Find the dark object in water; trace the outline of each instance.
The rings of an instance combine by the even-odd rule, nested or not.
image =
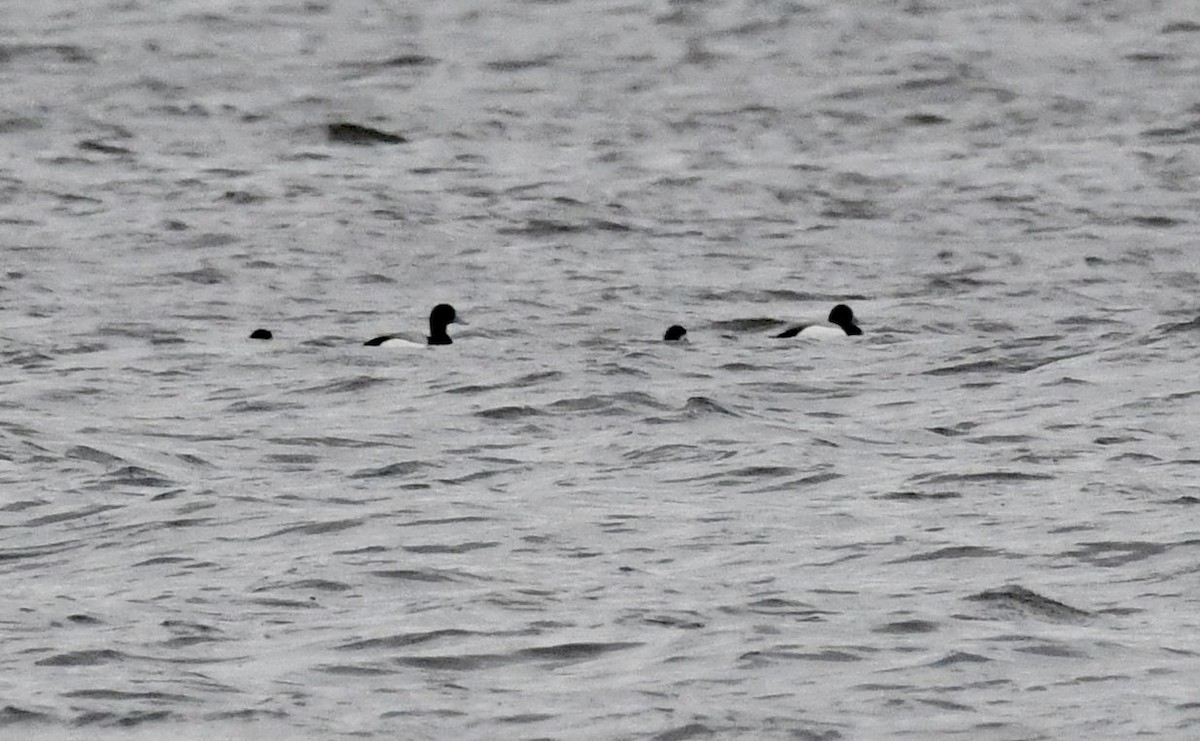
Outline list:
[[[831,311],[828,317],[828,321],[849,336],[863,335],[862,331],[855,322],[855,318],[850,307],[844,304],[838,304]],[[798,325],[790,328],[774,336],[778,338],[787,338],[794,337],[802,333],[813,325]]]
[[[351,123],[344,122],[330,123],[327,127],[328,138],[332,142],[337,143],[359,145],[369,145],[381,143],[389,144],[404,143],[409,141],[402,136],[385,132],[380,130]]]
[[[263,328],[260,328],[253,331],[250,335],[250,339],[264,340],[268,340],[272,339],[273,335],[271,331]]]
[[[664,341],[677,341],[682,340],[688,331],[680,325],[673,325],[667,329],[667,330],[663,337]]]

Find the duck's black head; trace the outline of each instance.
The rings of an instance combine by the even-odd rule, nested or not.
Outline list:
[[[667,329],[667,330],[663,337],[664,341],[677,341],[683,339],[688,331],[680,325],[673,325]]]
[[[457,317],[456,311],[452,305],[443,303],[435,306],[430,315],[430,327],[429,344],[453,344],[446,330],[448,325],[454,323],[465,324],[467,323]]]
[[[445,326],[452,323],[456,323],[457,319],[456,311],[452,305],[444,303],[435,306],[431,312],[430,317],[430,321],[431,325],[438,325]]]
[[[842,304],[837,304],[831,311],[828,318],[829,322],[841,327],[845,331],[847,335],[861,335],[862,331],[855,323],[855,318],[851,309],[848,305]]]

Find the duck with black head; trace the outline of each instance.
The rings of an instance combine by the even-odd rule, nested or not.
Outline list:
[[[844,304],[837,304],[831,311],[828,317],[829,324],[798,325],[791,327],[773,337],[780,338],[800,337],[818,339],[863,335],[862,329],[858,327],[853,312],[849,306]]]
[[[435,306],[431,312],[429,319],[430,334],[423,338],[402,333],[396,334],[381,335],[365,342],[364,345],[402,348],[407,347],[419,347],[433,345],[449,345],[453,343],[447,331],[449,324],[468,325],[466,321],[460,318],[452,305],[443,303]]]

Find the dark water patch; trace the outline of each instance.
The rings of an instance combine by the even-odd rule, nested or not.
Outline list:
[[[713,450],[694,445],[678,444],[669,444],[647,448],[631,450],[622,455],[623,459],[647,463],[676,462],[709,461],[716,461],[725,460],[737,454],[734,450]]]
[[[791,475],[797,470],[795,468],[783,466],[750,466],[742,468],[736,469],[723,472],[719,475],[723,477],[749,479],[770,478]]]
[[[268,454],[263,457],[264,462],[310,465],[318,463],[322,459],[320,456],[312,454]]]
[[[492,542],[469,542],[453,545],[402,546],[402,550],[412,553],[427,554],[460,554],[467,553],[478,550],[493,548],[499,546],[498,542],[490,541]]]
[[[181,563],[193,563],[194,559],[190,557],[178,556],[160,556],[136,562],[131,564],[131,568],[135,568],[147,566],[169,565]]]
[[[553,411],[569,412],[586,411],[605,411],[616,414],[630,414],[634,412],[629,407],[645,407],[662,410],[668,407],[647,394],[635,392],[623,392],[615,394],[596,394],[582,397],[563,399],[550,403],[547,408]]]
[[[67,616],[66,620],[72,624],[81,625],[99,625],[103,623],[101,620],[92,616],[84,614],[73,614]]]
[[[364,520],[359,518],[302,524],[285,527],[263,535],[250,538],[247,540],[263,540],[293,533],[298,533],[306,535],[320,535],[345,531],[363,524]]]
[[[873,628],[871,632],[886,634],[896,634],[900,635],[913,634],[921,634],[934,632],[939,629],[938,624],[930,621],[922,620],[908,620],[906,621],[898,621],[892,622]]]
[[[267,438],[268,442],[280,445],[290,445],[308,447],[353,448],[390,447],[384,443],[335,437],[278,437],[274,438]],[[222,440],[227,438],[217,438]]]
[[[1008,483],[1032,481],[1041,481],[1053,479],[1053,475],[1047,474],[1035,474],[1011,471],[990,471],[988,472],[969,473],[963,474],[955,473],[921,474],[910,478],[910,482],[926,484],[965,483]]]
[[[923,127],[943,125],[951,122],[951,120],[941,115],[929,113],[914,113],[904,116],[903,121],[906,124],[912,126]]]
[[[30,131],[41,130],[44,126],[44,120],[21,116],[0,118],[0,135]],[[32,221],[4,218],[3,223],[32,225]],[[6,181],[15,185],[16,181]]]
[[[763,332],[786,324],[781,320],[762,317],[756,318],[739,318],[727,320],[719,320],[710,323],[709,327],[717,331],[738,332]]]
[[[28,547],[22,547],[7,549],[0,549],[0,563],[54,555],[83,547],[84,542],[72,540],[48,545]]]
[[[752,651],[739,655],[739,660],[748,662],[753,666],[761,667],[779,660],[790,660],[832,662],[842,663],[863,661],[865,658],[849,652],[830,649],[826,649],[818,652],[807,652],[783,650]]]
[[[543,415],[541,411],[533,407],[522,405],[504,405],[506,406],[495,407],[475,412],[475,416],[486,419],[501,420],[514,420]]]
[[[377,468],[360,470],[350,475],[352,479],[375,478],[404,476],[408,476],[416,473],[422,469],[427,468],[431,465],[423,461],[401,461]]]
[[[443,629],[431,631],[399,634],[378,638],[358,640],[336,646],[336,650],[347,650],[351,651],[366,650],[373,651],[400,648],[446,639],[456,639],[479,635],[477,632],[459,629]]]
[[[170,721],[178,722],[180,719],[176,714],[165,711],[139,711],[122,714],[102,711],[91,711],[82,713],[72,721],[71,725],[75,727],[97,726],[121,728],[131,728],[139,726],[145,723],[164,723]]]
[[[176,650],[185,649],[197,646],[231,641],[232,639],[218,636],[204,635],[196,635],[194,636],[181,636],[167,639],[160,642],[157,645],[163,648]]]
[[[504,387],[511,388],[525,388],[540,385],[565,378],[567,375],[560,371],[546,371],[526,374],[504,384]]]
[[[439,478],[435,479],[437,483],[452,485],[459,485],[487,479],[494,478],[508,472],[508,471],[493,470],[491,471],[481,471],[454,477]],[[526,465],[525,469],[528,470],[530,467]]]
[[[1157,543],[1133,541],[1129,542],[1104,542],[1080,543],[1077,549],[1065,552],[1062,554],[1096,566],[1109,568],[1121,566],[1165,553],[1170,547]]]
[[[48,58],[55,61],[60,61],[75,64],[95,63],[95,56],[83,47],[71,44],[39,43],[6,43],[0,45],[0,64],[7,64],[17,60],[31,57],[36,58]]]
[[[693,722],[660,732],[651,737],[651,741],[687,741],[698,738],[710,738],[716,736],[718,732],[705,724]]]
[[[252,589],[252,593],[257,593],[282,589],[287,589],[333,593],[338,593],[352,590],[352,586],[343,582],[320,579],[303,579],[295,581],[259,587]]]
[[[792,468],[786,467],[751,466],[727,471],[720,471],[679,478],[668,479],[666,483],[677,483],[707,481],[713,481],[721,485],[734,485],[741,481],[748,480],[757,480],[763,478],[771,478],[790,475],[796,471]]]
[[[1105,459],[1111,462],[1121,462],[1141,464],[1151,464],[1161,462],[1162,459],[1152,455],[1143,453],[1122,453]]]
[[[249,205],[266,201],[269,197],[264,194],[245,190],[226,190],[220,197],[221,202],[237,205]]]
[[[112,510],[121,509],[122,505],[94,505],[75,510],[36,517],[21,524],[26,527],[35,527],[80,519]],[[3,552],[0,552],[0,560],[4,560]]]
[[[497,72],[519,72],[536,69],[551,67],[559,60],[559,56],[551,54],[523,59],[510,59],[490,61],[484,64],[485,69]]]
[[[228,276],[224,273],[212,267],[205,267],[198,270],[168,273],[167,276],[175,279],[179,281],[204,285],[217,285],[228,281]]]
[[[737,417],[737,414],[711,399],[701,396],[689,397],[682,410],[688,417],[702,417],[712,415],[720,415]]]
[[[720,365],[719,370],[737,373],[746,372],[752,372],[773,369],[769,366],[758,365],[742,362],[736,362]]]
[[[186,239],[181,246],[195,250],[223,247],[239,244],[244,238],[234,233],[216,232],[205,232]],[[198,271],[201,278],[203,278],[203,271]]]
[[[1129,218],[1129,223],[1138,226],[1157,229],[1165,229],[1179,226],[1188,223],[1186,220],[1158,215],[1152,215],[1150,216],[1135,216]]]
[[[700,613],[693,611],[677,611],[673,613],[658,612],[646,614],[639,611],[630,614],[618,620],[619,623],[628,623],[643,624],[652,626],[690,630],[701,629],[706,627],[708,623]]]
[[[964,598],[970,601],[982,602],[1006,609],[1014,609],[1035,617],[1062,620],[1072,620],[1090,616],[1088,612],[1044,596],[1018,585],[1012,585],[1000,588],[977,593]]]
[[[298,609],[304,610],[321,609],[321,606],[312,597],[307,601],[276,598],[257,598],[248,600],[249,604],[270,608],[276,608],[293,610]]]
[[[1182,33],[1200,33],[1200,22],[1187,20],[1170,22],[1164,25],[1160,32],[1163,34]]]
[[[127,654],[112,650],[82,650],[61,653],[35,662],[36,666],[97,666],[119,662],[128,658]]]
[[[535,660],[571,663],[590,660],[609,653],[624,651],[642,646],[642,642],[569,642],[559,644],[521,649],[517,653],[520,657]]]
[[[1063,360],[1079,357],[1080,352],[1047,357],[1033,358],[1012,357],[1006,358],[995,358],[956,364],[923,371],[924,375],[938,376],[988,372],[1021,373],[1030,371]],[[1000,347],[1016,347],[1018,343],[1012,343]],[[1055,339],[1053,338],[1033,338],[1037,339]]]
[[[953,491],[920,492],[918,491],[897,491],[877,496],[877,498],[885,500],[908,501],[939,500],[961,498],[962,496],[961,492]]]
[[[155,471],[131,465],[122,467],[101,477],[86,488],[106,490],[115,487],[137,487],[161,488],[178,485],[175,481],[164,477]]]
[[[431,67],[437,65],[439,61],[437,58],[418,53],[417,52],[399,54],[382,60],[376,60],[352,62],[345,62],[338,66],[352,69],[365,70],[391,68],[408,69],[417,69]]]
[[[995,444],[1010,445],[1020,443],[1030,443],[1039,440],[1036,436],[1015,434],[1013,435],[983,435],[975,437],[967,438],[966,442],[974,444]]]
[[[971,422],[962,422],[950,427],[936,427],[926,428],[931,432],[948,437],[955,437],[967,434],[979,424]]]
[[[974,546],[954,546],[905,557],[888,562],[892,564],[930,561],[946,559],[971,558],[1001,556],[1006,556],[1006,552],[990,548]]]
[[[148,700],[168,702],[195,702],[194,698],[181,694],[158,692],[130,692],[102,689],[86,689],[63,692],[62,696],[74,699],[106,700],[113,701],[135,701]]]
[[[937,296],[956,295],[964,293],[974,293],[983,288],[1000,285],[999,281],[982,279],[963,272],[955,272],[928,276],[924,285],[916,294],[926,297]]]
[[[437,58],[415,53],[408,53],[389,58],[380,64],[390,67],[424,67],[434,65],[438,63]]]
[[[841,301],[868,300],[865,295],[851,294],[851,295],[815,293],[790,289],[770,288],[749,290],[742,288],[731,289],[717,288],[700,288],[695,294],[700,303],[716,303],[720,304],[745,302],[762,303],[784,302],[797,304],[810,303],[822,304]],[[740,255],[725,253],[706,253],[705,257],[722,257],[728,259],[740,259]],[[766,319],[735,319],[726,321],[737,322],[747,322],[764,321],[779,324],[780,320]],[[708,326],[719,328],[724,322],[718,321]],[[736,325],[724,328],[735,329]]]
[[[750,602],[745,607],[745,611],[755,614],[778,616],[788,616],[813,621],[821,620],[824,616],[832,614],[828,611],[818,609],[809,604],[785,598],[775,597],[767,597]],[[738,608],[723,608],[723,611],[732,612],[742,612]]]
[[[408,527],[438,525],[455,525],[465,523],[488,522],[493,521],[494,518],[479,516],[460,516],[462,517],[439,518],[416,520],[405,522],[395,523],[395,527]]]
[[[35,351],[21,351],[19,352],[7,352],[0,354],[3,358],[6,365],[13,366],[25,369],[38,369],[43,368],[50,364],[53,359],[51,356]]]
[[[888,214],[887,210],[880,203],[864,199],[855,199],[828,197],[824,208],[820,211],[820,216],[832,219],[857,220],[875,220],[885,218]]]
[[[993,660],[984,656],[963,652],[953,652],[944,657],[928,664],[928,666],[940,668],[962,664],[989,663]]]
[[[0,506],[0,512],[22,512],[28,509],[35,509],[47,505],[49,502],[45,500],[19,500],[2,506]]]
[[[1170,334],[1184,332],[1191,332],[1200,330],[1200,315],[1195,318],[1184,322],[1161,325],[1155,329],[1165,334]],[[1185,396],[1189,396],[1200,392],[1188,392]]]
[[[82,355],[109,350],[109,345],[105,343],[89,342],[81,342],[74,344],[55,348],[56,355]]]
[[[487,669],[522,663],[536,663],[560,666],[590,661],[611,653],[629,650],[644,645],[637,642],[616,642],[612,643],[567,643],[521,649],[505,654],[442,655],[438,656],[402,657],[392,660],[401,665],[427,669],[466,671]]]
[[[244,400],[232,403],[225,407],[224,411],[235,414],[246,413],[277,412],[287,410],[293,410],[306,408],[304,404],[291,402],[284,402],[260,400]]]
[[[1169,500],[1165,503],[1170,504],[1193,505],[1200,504],[1200,497],[1189,495],[1185,495],[1172,500]]]
[[[1005,371],[1011,369],[1009,363],[1003,360],[990,359],[956,364],[932,369],[922,372],[926,375],[936,376],[955,375],[991,371]]]
[[[392,580],[406,582],[423,582],[430,583],[459,582],[469,578],[474,579],[474,577],[462,572],[432,569],[395,569],[391,570],[379,570],[368,572],[370,575]]]
[[[379,377],[358,375],[350,378],[342,379],[319,385],[305,388],[290,392],[294,395],[306,395],[314,393],[345,393],[358,392],[369,388],[387,383],[388,379]]]
[[[113,466],[126,463],[125,459],[85,445],[79,445],[69,448],[64,454],[65,458],[86,460],[104,465]]]
[[[571,221],[537,218],[526,220],[518,226],[501,227],[496,230],[499,234],[533,237],[559,236],[564,235],[597,232],[628,232],[634,230],[629,225],[611,220],[595,218],[584,218]]]
[[[457,718],[466,717],[468,713],[461,710],[450,708],[435,708],[429,709],[390,711],[381,714],[380,718],[386,719],[395,718],[410,718],[415,717],[444,719],[445,718]]]
[[[353,281],[360,284],[369,285],[394,284],[397,281],[392,277],[376,273],[360,274],[354,277]]]
[[[365,665],[324,664],[315,666],[312,670],[322,673],[337,676],[366,677],[373,677],[394,674],[394,670],[372,665]]]
[[[336,122],[326,125],[326,136],[331,143],[361,146],[368,146],[378,144],[400,144],[408,141],[405,137],[363,125],[347,122]]]
[[[28,710],[11,705],[5,705],[0,711],[0,728],[24,724],[34,724],[39,725],[48,724],[54,720],[53,716],[40,712]]]
[[[1052,643],[1041,643],[1033,646],[1028,646],[1016,647],[1014,651],[1020,653],[1060,658],[1087,658],[1087,654],[1081,651],[1060,644]]]
[[[1129,61],[1153,63],[1169,61],[1175,61],[1179,58],[1174,54],[1163,52],[1133,52],[1126,54],[1123,58]]]
[[[518,725],[542,722],[553,719],[558,716],[548,714],[527,713],[508,716],[501,716],[494,719],[497,723],[509,725]]]
[[[976,708],[963,704],[945,700],[932,698],[916,698],[915,702],[935,707],[942,710],[958,711],[963,712],[976,712]]]

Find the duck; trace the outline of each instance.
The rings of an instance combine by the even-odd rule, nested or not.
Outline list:
[[[273,334],[270,330],[263,328],[257,328],[249,336],[250,339],[263,340],[269,340],[273,338]]]
[[[780,338],[788,338],[797,336],[819,338],[824,338],[863,335],[862,329],[857,326],[853,312],[849,306],[844,304],[837,304],[831,311],[827,319],[830,325],[799,325],[791,327],[773,337]]]
[[[381,335],[364,342],[365,346],[402,346],[417,347],[425,345],[452,345],[452,340],[446,331],[449,324],[457,324],[468,325],[466,321],[458,317],[456,310],[449,304],[443,303],[435,306],[432,310],[429,317],[430,333],[423,342],[398,334]]]
[[[684,340],[688,331],[682,325],[673,325],[667,329],[662,340],[671,342]]]

